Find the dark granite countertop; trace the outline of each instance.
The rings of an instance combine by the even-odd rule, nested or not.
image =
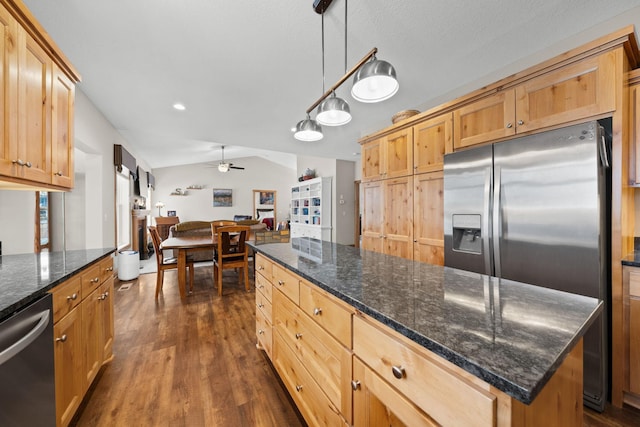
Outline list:
[[[445,267],[431,265],[336,244],[304,238],[292,238],[290,243],[249,244],[257,251],[417,343],[524,403],[530,404],[601,311],[602,303],[596,299]]]
[[[39,254],[21,254],[0,256],[0,321],[41,297],[48,291],[74,274],[81,271],[91,264],[115,252],[115,248],[103,248],[101,249],[79,250],[60,252],[43,252]]]
[[[640,251],[637,250],[629,254],[622,259],[622,265],[637,267],[640,267]]]

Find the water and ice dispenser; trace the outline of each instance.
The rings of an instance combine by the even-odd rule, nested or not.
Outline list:
[[[463,252],[478,254],[482,254],[481,214],[454,214],[452,217],[452,225],[453,231],[452,242],[453,250]]]

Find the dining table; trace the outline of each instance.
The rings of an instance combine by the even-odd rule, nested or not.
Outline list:
[[[187,258],[188,254],[193,252],[205,250],[213,251],[217,243],[213,236],[185,236],[181,237],[170,237],[163,241],[160,246],[160,250],[172,250],[177,252],[177,263],[179,290],[181,299],[185,299],[187,295],[186,288],[187,274],[186,276]]]

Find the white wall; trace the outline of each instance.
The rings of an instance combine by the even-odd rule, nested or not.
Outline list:
[[[2,254],[5,255],[34,252],[35,224],[35,210],[36,204],[34,191],[29,191],[4,190],[0,192],[0,225],[0,242],[2,242]]]
[[[356,163],[351,161],[305,156],[298,156],[297,161],[297,168],[298,172],[296,176],[301,176],[307,168],[314,169],[317,177],[332,177],[332,241],[336,243],[349,245],[354,244],[354,238],[355,192],[354,187]],[[339,201],[341,196],[345,203],[340,205]]]
[[[276,190],[276,214],[278,222],[288,219],[290,203],[290,186],[296,182],[296,171],[258,157],[247,157],[230,160],[237,166],[245,167],[245,170],[231,170],[222,174],[216,168],[204,163],[154,169],[155,189],[147,206],[151,209],[151,217],[158,216],[158,209],[153,206],[160,200],[166,205],[161,210],[162,216],[167,216],[167,210],[174,210],[181,221],[231,219],[236,215],[253,215],[253,190]],[[213,207],[213,188],[233,190],[233,201],[231,207]],[[187,196],[170,195],[177,188],[184,190],[191,185],[205,187],[200,190],[187,190]]]

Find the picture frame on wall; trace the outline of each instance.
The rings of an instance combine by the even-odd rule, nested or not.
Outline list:
[[[232,207],[232,189],[213,189],[213,207]]]
[[[275,191],[260,191],[259,194],[259,204],[262,205],[273,205],[275,200]]]
[[[173,217],[177,216],[175,210],[168,210],[167,212],[167,216],[169,217]]]

